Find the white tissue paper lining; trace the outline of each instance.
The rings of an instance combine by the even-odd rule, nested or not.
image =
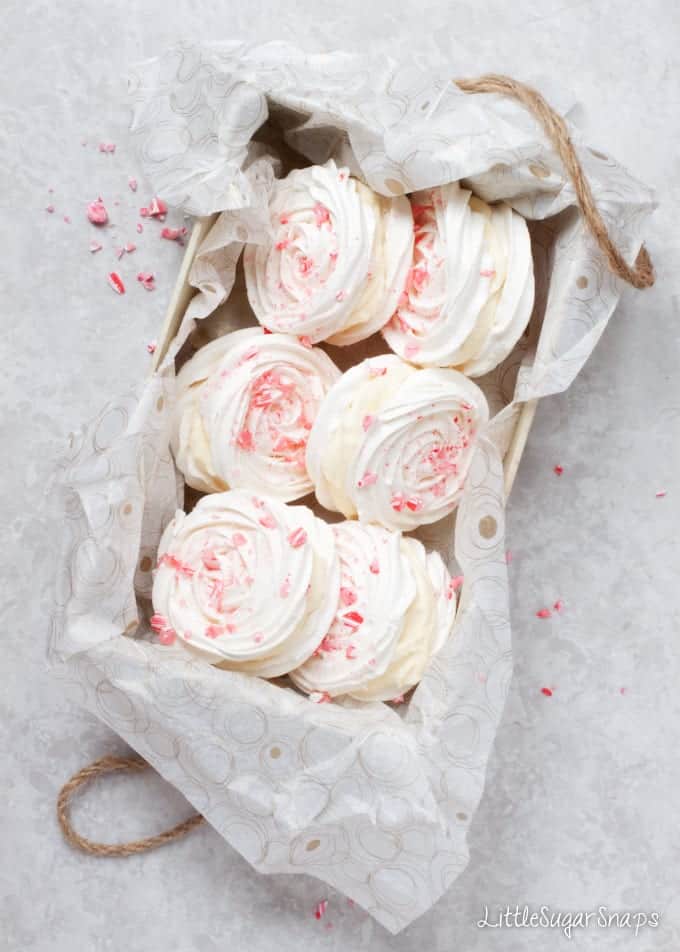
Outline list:
[[[199,250],[189,278],[198,292],[160,369],[129,397],[112,402],[73,439],[59,474],[64,517],[64,547],[57,580],[50,656],[73,696],[117,732],[190,801],[225,839],[262,873],[303,872],[336,887],[395,934],[432,906],[467,865],[466,832],[483,791],[486,765],[510,682],[512,662],[505,549],[502,459],[522,402],[566,389],[593,350],[621,294],[622,282],[611,274],[584,225],[571,185],[534,119],[517,103],[495,95],[465,95],[445,68],[335,53],[312,56],[286,44],[249,45],[236,43],[177,47],[138,68],[132,80],[133,132],[147,174],[160,197],[194,215],[222,213]],[[537,301],[531,330],[504,364],[481,381],[495,414],[474,460],[457,517],[421,533],[465,577],[454,634],[431,664],[404,711],[382,704],[314,703],[289,687],[214,668],[151,641],[149,628],[151,573],[161,532],[182,502],[182,484],[169,453],[169,424],[174,396],[174,358],[194,328],[228,298],[244,241],[260,241],[268,226],[266,202],[277,166],[266,143],[251,139],[269,116],[288,145],[314,164],[332,156],[384,196],[461,180],[487,201],[506,200],[531,222],[537,277]],[[639,249],[643,225],[654,206],[651,192],[612,159],[585,147],[572,129],[578,153],[610,232],[631,263]]]

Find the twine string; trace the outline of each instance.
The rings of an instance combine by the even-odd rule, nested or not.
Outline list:
[[[109,844],[91,840],[78,833],[73,826],[70,817],[70,802],[73,795],[82,787],[90,783],[98,777],[108,774],[125,771],[141,772],[151,767],[147,762],[138,758],[106,756],[81,769],[62,787],[57,800],[57,818],[63,834],[70,845],[92,855],[108,857],[119,857],[128,856],[152,850],[184,836],[204,822],[203,816],[197,813],[173,827],[156,835],[120,844]]]
[[[644,246],[640,250],[633,267],[629,266],[611,238],[593,197],[592,190],[579,161],[564,119],[552,109],[540,93],[526,85],[503,75],[488,74],[474,79],[456,81],[456,85],[464,92],[469,94],[488,93],[500,94],[517,100],[537,119],[551,144],[559,156],[573,185],[579,206],[589,229],[612,271],[634,287],[640,289],[651,287],[655,279],[652,262]],[[160,834],[120,844],[110,844],[93,841],[79,834],[71,823],[69,806],[71,798],[80,788],[101,776],[116,772],[129,771],[140,772],[151,766],[141,759],[107,756],[96,761],[77,772],[61,789],[57,802],[57,817],[65,839],[74,847],[96,856],[121,857],[146,852],[183,837],[204,822],[204,818],[198,813]]]
[[[637,289],[643,289],[653,286],[655,279],[653,265],[644,244],[640,249],[633,267],[629,266],[610,236],[601,214],[596,205],[591,188],[578,158],[565,121],[561,115],[552,109],[540,93],[531,87],[506,76],[494,74],[487,74],[475,79],[456,81],[456,85],[464,92],[472,94],[481,93],[495,93],[517,100],[537,119],[551,144],[559,156],[573,185],[579,206],[589,230],[607,261],[610,270]]]

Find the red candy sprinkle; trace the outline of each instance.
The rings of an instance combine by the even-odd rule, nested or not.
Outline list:
[[[549,608],[544,608],[536,612],[536,617],[543,619],[551,618],[552,613]]]
[[[140,208],[140,215],[143,217],[157,217],[161,218],[167,214],[167,206],[164,201],[156,197],[154,197],[148,207],[144,207]]]
[[[113,289],[117,294],[121,295],[125,293],[125,287],[123,282],[119,275],[115,272],[111,272],[108,276],[108,282]]]
[[[340,587],[340,598],[343,604],[349,607],[357,601],[357,594],[351,589],[347,587]]]
[[[559,599],[554,603],[553,608],[556,612],[561,612],[564,606],[563,600]]]
[[[51,214],[54,213],[55,209],[54,205],[50,204],[47,206],[46,207],[46,211]]]
[[[362,424],[364,431],[368,430],[372,424],[374,419],[373,415],[368,414],[363,417]]]
[[[155,353],[157,346],[157,342],[155,341],[149,341],[151,342],[147,343],[146,348],[149,354],[153,355]]]
[[[380,574],[380,567],[377,558],[374,558],[369,565],[369,569],[372,574]]]
[[[367,471],[362,478],[357,481],[357,488],[365,488],[375,484],[377,482],[378,478],[377,474],[373,472]]]
[[[326,692],[311,692],[309,695],[309,699],[314,703],[327,703],[331,701],[330,695]]]
[[[343,621],[346,626],[356,631],[360,627],[364,620],[363,616],[359,612],[351,611],[343,615]]]
[[[101,251],[104,245],[93,239],[90,243],[89,250],[91,253],[95,253]]]
[[[307,540],[307,532],[302,527],[298,527],[289,534],[288,539],[289,544],[294,548],[298,548],[305,544]]]
[[[131,177],[128,180],[128,185],[129,187],[132,192],[136,192],[137,191],[138,183],[136,179],[137,178]]]
[[[172,645],[176,639],[176,634],[174,630],[170,628],[168,628],[159,633],[159,644],[166,646]]]
[[[552,697],[553,693],[551,689],[546,687],[544,687],[540,690],[542,694],[547,697]]]
[[[662,498],[666,496],[666,490],[661,489],[663,490],[658,490],[655,494],[656,498]]]
[[[561,465],[557,464],[558,465],[555,465],[553,469],[554,473],[558,476],[562,475],[564,471],[564,469]]]
[[[107,153],[111,154],[115,153],[116,149],[116,145],[114,143],[110,143],[100,142],[98,148],[100,153]]]
[[[325,915],[327,908],[328,904],[328,900],[324,899],[319,902],[316,906],[314,912],[314,916],[318,921]]]
[[[160,614],[156,613],[151,616],[150,623],[151,628],[155,631],[159,632],[168,627],[168,623],[166,617]]]
[[[147,291],[151,291],[155,290],[155,277],[153,273],[149,272],[138,272],[137,279],[143,286]]]
[[[348,660],[354,660],[357,656],[357,649],[355,645],[351,644],[346,647],[345,655]]]
[[[164,227],[161,231],[160,236],[162,239],[175,240],[182,243],[187,233],[187,228],[185,227],[176,228]]]
[[[87,217],[90,222],[98,226],[105,225],[108,221],[108,213],[100,196],[96,201],[91,202],[87,207]]]
[[[236,441],[235,440],[237,446],[245,451],[254,451],[255,446],[252,434],[248,429],[243,428],[237,436]]]

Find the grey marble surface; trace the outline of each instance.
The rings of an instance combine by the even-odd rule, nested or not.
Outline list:
[[[3,652],[0,948],[15,952],[83,950],[202,952],[232,948],[413,950],[477,952],[551,949],[568,940],[547,929],[479,929],[476,921],[509,906],[662,913],[659,929],[580,929],[574,940],[582,949],[677,950],[680,939],[677,730],[680,725],[678,574],[680,388],[678,384],[680,137],[680,12],[672,0],[603,0],[401,4],[297,0],[289,5],[178,0],[173,3],[4,1],[3,8],[3,75],[0,81],[3,333],[0,337],[4,524],[0,563]],[[85,762],[124,747],[106,728],[65,702],[44,658],[58,526],[44,508],[49,476],[69,431],[147,371],[146,345],[158,332],[182,250],[150,229],[136,235],[137,209],[150,196],[142,178],[135,197],[126,184],[137,168],[126,137],[127,115],[120,101],[126,64],[154,54],[179,37],[287,38],[311,49],[361,49],[368,43],[447,55],[454,76],[491,70],[566,83],[581,103],[580,120],[592,145],[612,154],[657,189],[661,204],[647,241],[658,270],[657,286],[643,295],[629,290],[588,366],[569,392],[541,404],[509,509],[515,678],[489,770],[487,789],[470,834],[471,864],[444,899],[396,938],[315,881],[294,877],[260,877],[209,828],[157,853],[121,861],[88,858],[65,847],[55,821],[54,800],[61,783]],[[135,838],[185,815],[183,799],[159,779],[147,776],[97,787],[75,809],[79,826],[94,837]],[[84,219],[85,205],[99,194],[107,199],[113,222],[97,255],[88,251],[93,229]],[[112,294],[105,277],[115,266],[129,286],[124,298]],[[561,616],[539,621],[534,612],[559,598],[565,602]],[[147,293],[134,279],[139,269],[157,273],[157,291]],[[114,248],[135,241],[138,250],[117,263]],[[328,897],[326,918],[314,920],[314,904]],[[116,142],[115,155],[99,153],[99,141]]]

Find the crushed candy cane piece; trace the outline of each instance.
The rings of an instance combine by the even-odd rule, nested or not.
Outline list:
[[[113,143],[100,142],[98,147],[99,153],[106,153],[111,154],[115,153],[116,149],[116,145]]]
[[[344,586],[340,588],[340,598],[343,604],[349,607],[357,601],[357,594],[351,589]]]
[[[119,275],[115,272],[110,272],[107,279],[110,285],[115,292],[120,295],[125,294],[125,287],[123,282]]]
[[[543,687],[541,690],[542,694],[547,697],[552,697],[553,693],[551,689],[547,687]]]
[[[150,625],[153,630],[157,632],[161,631],[168,626],[168,622],[166,618],[160,614],[156,613],[151,616],[150,621]]]
[[[374,416],[370,414],[366,414],[363,418],[362,423],[362,427],[364,431],[368,430],[372,424],[374,419]]]
[[[298,527],[289,534],[288,539],[289,544],[294,548],[298,548],[305,544],[307,540],[307,532],[302,527]]]
[[[139,234],[143,233],[143,227],[142,223],[137,223],[136,228],[137,233]]]
[[[54,214],[55,209],[54,205],[50,204],[49,203],[46,207],[46,211],[50,214]]]
[[[563,600],[559,599],[554,603],[553,608],[556,612],[561,612],[564,606]]]
[[[363,624],[364,620],[363,616],[358,612],[353,611],[345,613],[342,617],[345,626],[355,631]]]
[[[314,703],[327,703],[331,701],[330,695],[326,692],[315,692],[317,691],[309,693],[309,699]]]
[[[656,498],[661,498],[665,497],[667,493],[666,490],[661,489],[663,490],[658,490],[655,494]]]
[[[151,291],[155,290],[155,277],[153,273],[149,272],[139,272],[137,276],[137,280],[142,284],[147,291]]]
[[[452,598],[454,593],[458,591],[462,587],[464,580],[464,575],[459,575],[451,578],[447,590],[447,597],[450,601]]]
[[[363,488],[368,487],[375,484],[378,480],[378,476],[375,472],[367,471],[357,482],[357,488]]]
[[[313,347],[312,341],[308,335],[303,335],[298,338],[300,342],[306,349],[312,349]]]
[[[149,354],[153,355],[155,352],[157,348],[157,343],[155,340],[147,343],[146,348]]]
[[[130,189],[132,192],[136,192],[138,187],[138,183],[136,179],[137,178],[131,177],[128,180],[128,185]]]
[[[232,544],[236,547],[240,547],[246,544],[247,540],[245,536],[239,532],[235,532],[232,537]]]
[[[100,196],[98,199],[88,204],[87,209],[87,217],[90,222],[98,226],[105,225],[109,220],[107,210]]]
[[[181,227],[175,228],[165,227],[161,231],[160,236],[162,239],[179,241],[180,244],[187,233],[187,227]]]
[[[166,646],[172,645],[176,639],[176,632],[172,628],[168,628],[159,633],[159,644]]]
[[[259,523],[262,527],[270,529],[275,529],[277,525],[276,521],[272,514],[268,513],[259,519]]]
[[[543,608],[536,612],[536,617],[541,619],[545,619],[550,618],[552,614],[551,610],[547,608]]]
[[[71,222],[71,220],[70,216],[66,215],[63,216],[63,221],[68,224],[72,223]]]
[[[159,217],[167,215],[167,204],[161,199],[154,197],[148,207],[144,207],[140,208],[140,215],[143,217]]]
[[[558,464],[554,466],[553,470],[556,475],[560,476],[564,473],[564,468],[560,465]]]
[[[505,560],[506,564],[510,564],[513,560],[513,554],[511,550],[507,550],[505,554]]]
[[[125,248],[122,246],[116,248],[116,255],[119,261],[124,255],[125,253]]]
[[[345,655],[348,660],[354,660],[357,656],[357,649],[355,645],[349,644],[346,648]]]
[[[374,558],[369,565],[369,569],[372,574],[380,574],[380,566],[377,558]]]
[[[90,253],[96,253],[102,250],[103,246],[101,243],[95,240],[90,241],[89,249]]]
[[[403,694],[400,694],[391,699],[390,703],[397,705],[399,705],[406,702]]]
[[[126,244],[124,249],[127,254],[132,253],[136,250],[137,246],[133,243],[130,243]]]

